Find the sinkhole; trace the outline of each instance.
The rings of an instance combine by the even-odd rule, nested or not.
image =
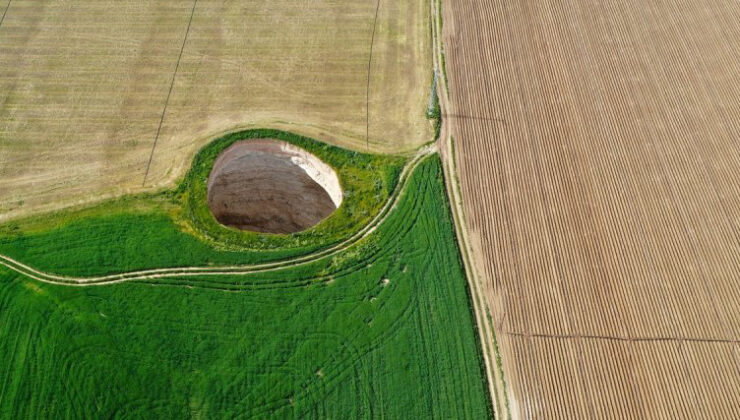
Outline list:
[[[264,233],[288,234],[303,231],[315,225],[327,217],[341,205],[343,194],[337,174],[331,167],[309,152],[287,142],[273,139],[257,139],[236,142],[224,150],[215,161],[207,183],[207,197],[209,206],[214,216],[221,224],[239,229]]]

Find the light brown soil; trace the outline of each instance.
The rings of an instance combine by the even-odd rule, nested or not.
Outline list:
[[[269,127],[283,129],[363,151],[387,152],[410,151],[429,140],[432,131],[423,113],[430,93],[428,0],[381,2],[376,23],[376,2],[286,0],[229,2],[221,0],[158,2],[94,0],[28,2],[13,0],[0,29],[0,222],[32,214],[121,195],[170,187],[185,174],[196,151],[219,135],[242,128]],[[368,68],[371,36],[375,27],[368,102]],[[368,143],[365,138],[368,110],[370,122]],[[0,0],[0,15],[9,3]],[[150,155],[151,167],[144,182]]]
[[[740,247],[740,160],[737,153],[740,116],[740,26],[740,3],[707,1],[611,2],[463,0],[443,3],[446,59],[451,103],[446,116],[455,144],[464,207],[477,268],[498,335],[512,416],[516,418],[735,418],[740,404]]]
[[[245,230],[269,233],[294,233],[314,226],[333,212],[342,202],[341,188],[336,174],[330,167],[308,152],[282,141],[263,139],[237,142],[225,150],[216,160],[208,181],[208,201],[215,218],[223,224]]]

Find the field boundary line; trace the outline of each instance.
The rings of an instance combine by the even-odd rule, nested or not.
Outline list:
[[[663,337],[658,336],[652,337],[635,337],[599,335],[563,334],[530,333],[522,332],[518,332],[508,331],[503,334],[515,337],[544,339],[575,340],[579,339],[627,342],[685,342],[708,343],[740,344],[740,339],[707,338],[693,337],[680,337],[682,336],[671,337],[667,336]]]
[[[410,176],[422,161],[438,152],[435,145],[421,147],[414,157],[404,166],[398,184],[384,206],[378,213],[367,225],[345,240],[329,248],[312,253],[280,261],[248,265],[175,267],[132,271],[100,276],[79,277],[73,276],[64,276],[42,271],[25,264],[6,255],[0,254],[0,266],[4,266],[11,270],[41,282],[53,284],[75,286],[85,286],[106,285],[138,280],[173,278],[178,277],[207,276],[236,276],[262,272],[274,271],[308,264],[344,251],[370,235],[385,221],[397,206],[408,183]]]
[[[506,126],[506,121],[502,118],[495,118],[475,116],[470,116],[458,114],[446,114],[442,116],[445,118],[450,118],[465,119],[472,120],[485,121],[498,122]]]
[[[12,0],[9,0],[3,13],[2,17],[0,17],[0,28],[1,28],[7,13],[12,2]]]
[[[457,170],[454,154],[454,146],[448,116],[452,119],[456,116],[449,100],[449,89],[447,75],[443,66],[444,38],[441,32],[443,16],[441,0],[430,0],[431,15],[434,20],[432,27],[432,55],[435,72],[441,72],[442,76],[437,87],[440,110],[441,126],[439,135],[436,140],[442,160],[446,188],[454,225],[455,234],[464,268],[479,344],[489,397],[489,402],[494,418],[512,418],[506,383],[503,370],[500,351],[488,305],[472,255],[472,243],[467,234],[461,190],[457,180]]]
[[[169,101],[171,96],[183,53],[189,34],[194,14],[198,0],[194,0],[185,35],[181,47],[171,81],[167,97],[164,106],[149,158],[146,168],[144,178],[142,182],[142,187],[146,185],[148,175],[160,134],[165,117]]]
[[[370,93],[371,73],[371,69],[373,54],[373,49],[376,31],[378,16],[379,12],[380,0],[377,0],[371,38],[370,46],[368,63],[367,67],[366,88],[366,147],[369,152],[369,129],[370,121],[369,116],[370,108],[369,101]]]

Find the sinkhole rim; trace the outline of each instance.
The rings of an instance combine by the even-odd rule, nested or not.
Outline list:
[[[213,217],[222,225],[243,231],[267,234],[289,234],[302,232],[315,226],[330,216],[341,206],[344,197],[339,177],[332,167],[310,152],[287,141],[271,138],[238,140],[220,152],[213,164],[207,180],[207,203]]]

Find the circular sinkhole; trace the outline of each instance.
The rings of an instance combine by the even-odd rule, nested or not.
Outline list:
[[[312,154],[287,142],[271,139],[242,140],[225,149],[216,160],[208,180],[207,189],[208,204],[215,218],[222,224],[240,229],[265,233],[294,233],[310,228],[328,216],[341,205],[343,195],[337,174],[331,167]]]

